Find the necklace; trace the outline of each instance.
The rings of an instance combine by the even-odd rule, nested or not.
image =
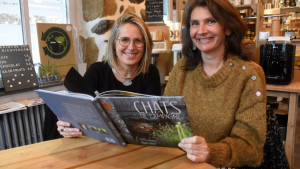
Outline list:
[[[135,76],[129,77],[125,77],[119,74],[116,70],[112,68],[113,72],[119,76],[120,77],[124,79],[124,81],[122,82],[124,86],[129,86],[133,83],[131,82],[133,81],[129,80],[137,76],[137,74],[133,75]]]

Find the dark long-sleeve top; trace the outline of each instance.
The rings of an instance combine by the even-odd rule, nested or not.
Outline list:
[[[144,74],[142,73],[137,76],[132,80],[132,84],[129,86],[125,86],[121,83],[123,82],[118,81],[114,75],[112,70],[108,64],[109,63],[99,62],[94,62],[96,63],[91,64],[84,76],[84,78],[88,80],[97,91],[101,93],[102,92],[110,90],[121,90],[139,93],[153,95],[161,95],[160,79],[159,72],[155,65],[150,64],[148,72]]]

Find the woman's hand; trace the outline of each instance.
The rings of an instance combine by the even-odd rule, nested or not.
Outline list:
[[[69,128],[70,124],[70,123],[59,120],[57,123],[58,128],[57,126],[58,133],[59,132],[61,133],[59,134],[66,138],[67,137],[77,137],[82,136],[82,132],[79,129],[75,128]]]
[[[206,162],[209,158],[210,151],[205,139],[203,137],[197,136],[196,136],[188,138],[180,140],[182,141],[177,145],[183,150],[186,151],[187,155],[187,156],[191,161],[196,162]]]

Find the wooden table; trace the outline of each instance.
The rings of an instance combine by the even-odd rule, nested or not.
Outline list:
[[[214,167],[206,163],[195,163],[190,161],[186,156],[184,152],[177,148],[171,148],[148,146],[134,145],[130,144],[125,147],[103,142],[85,137],[78,138],[65,138],[42,142],[25,146],[4,150],[0,151],[0,168],[23,168],[27,169],[46,168],[86,168],[90,169],[95,168],[128,168],[132,169],[137,168],[152,168],[156,169],[171,168],[179,169],[186,168],[209,169]]]
[[[288,120],[287,129],[286,141],[285,145],[285,149],[288,161],[291,168],[293,168],[294,160],[294,154],[295,136],[296,124],[298,108],[298,101],[300,90],[300,81],[293,81],[288,85],[267,85],[267,95],[270,96],[289,98]]]

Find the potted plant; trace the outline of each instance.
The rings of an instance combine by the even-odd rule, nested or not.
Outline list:
[[[46,83],[51,84],[53,83],[53,76],[49,76],[51,72],[50,73],[49,67],[50,69],[49,61],[49,59],[46,65],[44,65],[40,64],[40,65],[45,73],[46,74],[45,79],[47,80]]]
[[[41,88],[43,86],[45,82],[45,78],[44,78],[42,73],[43,69],[41,65],[38,67],[38,75],[37,73],[39,85]]]
[[[61,81],[59,73],[53,61],[52,62],[52,73],[54,77],[54,82],[56,83],[60,83]]]

